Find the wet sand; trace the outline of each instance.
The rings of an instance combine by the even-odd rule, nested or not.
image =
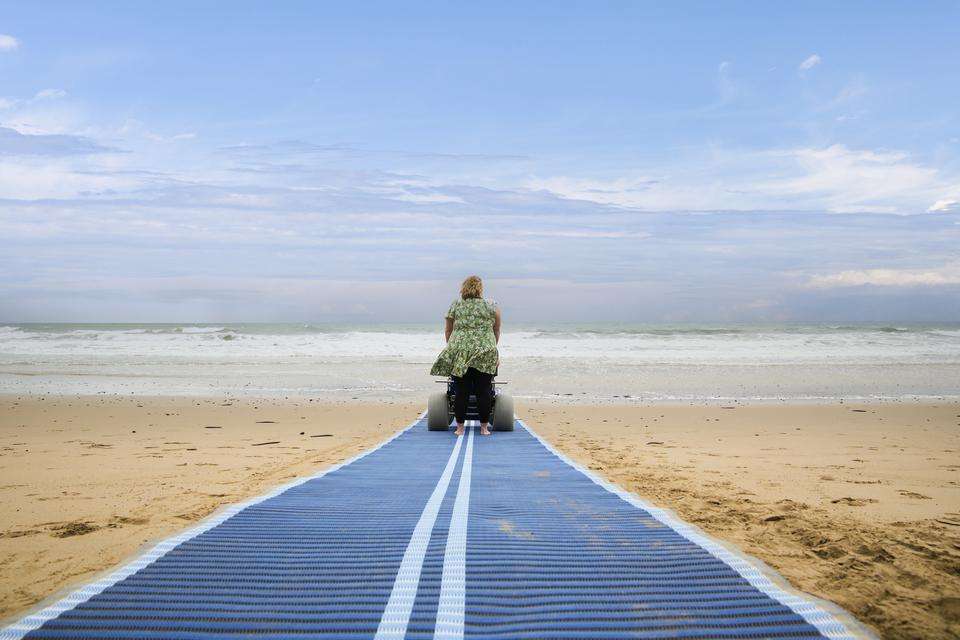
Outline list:
[[[960,404],[797,405],[703,406],[589,406],[528,404],[523,415],[532,428],[566,454],[610,480],[768,563],[798,588],[837,603],[887,638],[960,638]]]
[[[952,638],[960,635],[960,404],[705,407],[543,404],[524,404],[519,417],[566,453],[610,479],[770,564],[800,589],[834,601],[889,638]],[[415,418],[423,408],[419,404],[253,400],[95,396],[22,397],[0,396],[0,499],[5,515],[0,532],[0,616],[14,616],[61,589],[74,587],[134,554],[145,544],[184,529],[222,505],[253,496],[293,478],[313,473],[378,443]]]

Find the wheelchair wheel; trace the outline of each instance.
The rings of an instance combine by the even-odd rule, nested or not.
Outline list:
[[[427,411],[427,422],[428,430],[433,431],[445,431],[449,429],[452,420],[452,416],[449,410],[449,404],[446,392],[438,392],[433,394],[429,397]]]
[[[513,431],[515,422],[514,409],[514,402],[512,396],[505,394],[496,395],[492,419],[492,426],[494,431]]]

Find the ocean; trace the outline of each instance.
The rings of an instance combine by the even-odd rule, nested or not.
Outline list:
[[[960,395],[960,323],[932,325],[831,324],[727,325],[606,324],[513,325],[502,335],[500,381],[519,399],[553,399],[565,402],[725,402],[738,401],[790,402],[957,399]],[[441,387],[428,374],[430,364],[444,344],[440,325],[229,324],[28,324],[0,325],[0,393],[25,394],[213,395],[217,396],[314,397],[325,399],[416,400]]]

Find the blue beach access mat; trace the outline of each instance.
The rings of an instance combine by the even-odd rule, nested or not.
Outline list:
[[[869,634],[839,609],[793,591],[768,570],[716,542],[669,514],[598,478],[561,456],[518,421],[518,430],[481,438],[474,427],[463,437],[428,431],[421,419],[380,446],[352,460],[216,514],[194,528],[165,541],[122,568],[0,631],[0,638],[206,639],[211,638],[552,638],[860,638]]]

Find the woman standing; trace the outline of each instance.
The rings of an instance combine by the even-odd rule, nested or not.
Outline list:
[[[453,376],[455,390],[455,419],[457,424],[456,435],[463,435],[467,403],[471,392],[477,397],[478,416],[481,426],[481,435],[490,435],[489,420],[493,397],[492,377],[496,374],[499,362],[497,346],[500,337],[501,317],[499,308],[493,302],[483,298],[483,283],[477,275],[471,275],[464,280],[461,287],[460,298],[452,303],[446,314],[445,337],[447,345],[439,355],[431,370],[431,375]]]

